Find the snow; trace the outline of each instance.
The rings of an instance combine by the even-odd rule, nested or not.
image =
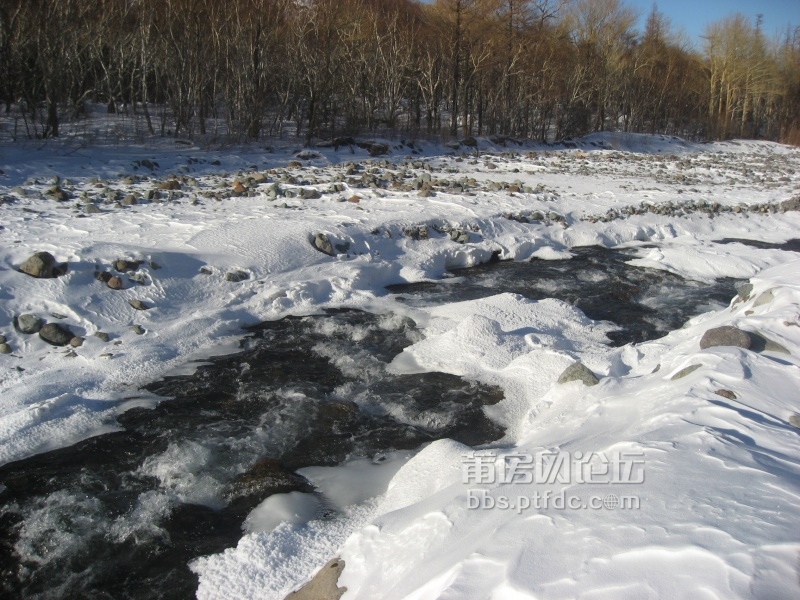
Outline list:
[[[503,387],[506,399],[485,411],[508,429],[504,439],[485,449],[499,465],[510,457],[554,451],[590,457],[624,452],[641,457],[646,480],[624,486],[512,482],[464,483],[464,465],[473,450],[446,439],[411,453],[355,459],[337,467],[303,469],[318,493],[273,495],[249,515],[238,547],[194,561],[199,598],[282,598],[333,556],[343,557],[345,598],[794,598],[800,595],[795,568],[800,545],[800,436],[789,423],[800,387],[800,263],[797,253],[715,242],[728,237],[778,243],[797,237],[800,212],[692,214],[672,218],[647,212],[605,222],[587,218],[629,205],[702,200],[726,206],[781,203],[800,192],[800,150],[763,142],[696,144],[661,136],[595,134],[571,149],[530,145],[512,157],[483,139],[497,170],[470,156],[446,156],[432,143],[412,158],[431,165],[434,177],[516,181],[541,190],[533,194],[482,190],[420,198],[416,193],[346,185],[345,192],[327,192],[341,161],[367,161],[366,155],[328,149],[296,173],[324,194],[319,200],[269,199],[260,187],[254,196],[213,200],[203,193],[231,186],[235,174],[284,167],[290,151],[141,148],[0,148],[0,197],[14,200],[0,204],[0,329],[13,353],[0,356],[0,463],[6,463],[116,429],[120,412],[161,401],[141,391],[141,385],[235,348],[243,325],[340,306],[413,317],[424,336],[394,359],[391,368],[398,373],[443,371]],[[495,253],[514,260],[565,258],[574,246],[594,244],[636,250],[630,264],[665,270],[702,281],[723,277],[751,280],[750,298],[699,316],[660,340],[613,349],[605,343],[609,325],[591,321],[576,308],[552,299],[533,301],[511,294],[423,309],[402,305],[383,289],[393,283],[441,279],[448,269],[487,261]],[[96,177],[121,194],[142,194],[170,172],[195,179],[174,199],[83,215],[72,201],[60,204],[43,196],[56,176],[78,196],[97,196]],[[204,461],[200,446],[196,452],[162,453],[140,467],[179,499],[214,506],[219,494],[210,482],[193,479],[190,461]],[[598,495],[637,496],[638,510],[523,508],[518,501],[537,490],[588,500]],[[699,341],[706,329],[729,324],[764,336],[790,353],[721,347],[700,350]],[[13,318],[26,312],[66,325],[86,342],[70,352],[15,330]],[[137,272],[143,282],[113,292],[92,277],[119,258],[143,260]],[[70,268],[58,279],[36,280],[15,270],[33,252],[47,250]],[[403,228],[424,225],[470,229],[470,244],[460,245],[432,229],[428,241],[403,236]],[[598,386],[555,383],[561,371],[579,360],[602,379]],[[319,231],[350,248],[334,258],[316,251],[310,242]],[[470,508],[471,493],[486,499],[517,499],[516,510]],[[561,214],[566,222],[522,223],[503,216],[536,212]],[[134,160],[158,161],[156,174],[133,169]],[[246,271],[250,279],[236,283],[223,279],[230,270]],[[138,298],[153,308],[137,313],[127,303]],[[694,364],[700,368],[677,380],[675,374]],[[92,335],[100,330],[111,335],[107,344]],[[325,519],[325,507],[334,507],[340,516]],[[389,158],[401,164],[406,148]],[[357,193],[360,203],[342,202]]]

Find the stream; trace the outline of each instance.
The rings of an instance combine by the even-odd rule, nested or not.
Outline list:
[[[412,320],[395,314],[378,315],[352,310],[336,310],[313,316],[287,318],[248,329],[238,353],[208,360],[190,376],[170,377],[146,386],[148,391],[170,399],[151,409],[131,409],[118,418],[121,430],[0,467],[0,594],[7,598],[57,598],[72,597],[150,599],[193,598],[198,580],[186,565],[190,560],[237,545],[246,516],[269,495],[294,491],[315,492],[311,484],[295,472],[302,467],[335,465],[351,457],[369,457],[378,462],[384,452],[415,449],[432,440],[450,438],[469,445],[486,444],[502,437],[505,431],[486,417],[482,407],[502,401],[503,390],[442,373],[399,375],[389,373],[385,366],[406,347],[423,337]],[[630,253],[593,247],[573,249],[571,260],[494,263],[456,271],[442,281],[394,286],[388,290],[400,304],[430,306],[512,292],[533,299],[553,297],[572,303],[591,318],[616,324],[609,343],[617,346],[655,339],[680,326],[693,315],[728,305],[735,292],[733,279],[701,284],[666,272],[629,266]],[[337,519],[335,508],[322,509],[317,518]]]

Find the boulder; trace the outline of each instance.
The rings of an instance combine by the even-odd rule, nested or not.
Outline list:
[[[39,335],[42,340],[54,346],[66,346],[75,336],[69,329],[62,325],[57,323],[49,323],[40,328]]]
[[[83,337],[75,336],[70,340],[69,345],[74,348],[82,346],[85,340]]]
[[[136,299],[132,299],[134,300],[129,300],[129,305],[136,310],[145,311],[143,310],[148,310],[150,307],[140,300]]]
[[[338,580],[345,566],[345,562],[339,558],[335,558],[324,565],[311,580],[298,590],[289,594],[284,600],[339,600],[343,594],[348,590],[343,587],[338,587]]]
[[[595,374],[580,362],[575,362],[564,370],[559,377],[558,382],[560,385],[574,381],[579,381],[588,386],[598,385],[599,381]]]
[[[800,414],[794,414],[790,416],[788,420],[791,425],[797,428],[800,428]]]
[[[143,335],[145,332],[145,330],[141,325],[137,324],[130,328],[131,331],[137,335]]]
[[[17,329],[22,333],[27,334],[32,334],[37,333],[42,329],[44,322],[39,318],[30,314],[23,314],[16,318]]]
[[[672,376],[671,380],[678,380],[683,378],[687,376],[703,366],[699,364],[695,364],[687,367],[679,371],[674,375]]]
[[[332,244],[328,237],[323,233],[317,233],[314,239],[314,247],[321,252],[330,256],[334,256],[334,249]]]
[[[113,264],[114,269],[120,272],[134,271],[139,268],[140,261],[121,259],[117,259]]]
[[[120,278],[116,276],[111,276],[106,283],[109,288],[115,290],[119,290],[124,289],[124,284]]]
[[[723,326],[711,329],[705,332],[700,341],[700,349],[706,349],[721,346],[730,346],[748,349],[752,346],[751,336],[747,332],[732,326]]]
[[[6,343],[0,343],[0,354],[10,354],[12,351],[11,347]]]
[[[172,179],[167,181],[159,183],[156,187],[160,190],[164,190],[168,191],[179,190],[181,189],[181,185],[176,179]]]
[[[53,255],[48,252],[36,252],[25,261],[19,268],[20,271],[33,277],[38,278],[54,278],[63,275],[66,271],[66,265],[58,265]]]
[[[245,281],[249,279],[249,273],[244,271],[238,270],[237,271],[233,271],[225,273],[225,280],[231,282],[240,282]]]
[[[124,206],[132,206],[137,204],[137,200],[135,196],[131,194],[129,194],[124,197],[120,203]]]
[[[94,332],[94,336],[101,340],[103,342],[108,342],[110,338],[110,337],[107,333],[100,331]]]
[[[730,400],[736,400],[737,398],[736,394],[733,391],[725,389],[720,389],[715,391],[715,394]]]

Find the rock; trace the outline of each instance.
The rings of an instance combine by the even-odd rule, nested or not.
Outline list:
[[[38,333],[42,328],[44,324],[43,320],[31,314],[23,314],[16,318],[16,327],[21,333],[30,334]]]
[[[580,362],[575,362],[564,370],[558,379],[557,383],[562,384],[568,383],[574,381],[579,381],[588,386],[598,385],[599,381],[595,374]]]
[[[25,261],[19,268],[20,271],[33,277],[38,278],[54,278],[63,275],[66,271],[66,265],[59,266],[51,253],[47,252],[36,252]]]
[[[758,333],[748,332],[751,340],[751,344],[750,349],[755,352],[759,353],[764,352],[773,352],[785,354],[792,354],[784,346]]]
[[[769,304],[774,300],[774,295],[772,290],[769,290],[761,294],[760,294],[753,304],[753,308]]]
[[[108,334],[104,332],[100,331],[94,332],[94,336],[101,340],[103,342],[108,342],[110,338]]]
[[[733,391],[725,389],[719,389],[714,392],[715,394],[730,400],[734,400],[738,398],[736,395]]]
[[[703,365],[697,364],[691,365],[677,372],[670,380],[678,380],[683,378],[687,376],[695,371]]]
[[[145,330],[141,325],[137,324],[130,328],[131,331],[137,335],[143,335],[145,332]]]
[[[249,273],[244,271],[238,270],[237,271],[233,271],[225,273],[225,280],[231,282],[238,282],[245,281],[249,279]]]
[[[367,149],[371,157],[375,157],[385,155],[389,153],[389,146],[385,144],[375,143],[370,143]]]
[[[749,300],[750,295],[753,290],[753,286],[751,283],[747,283],[738,288],[737,293],[738,296],[741,301],[745,301]]]
[[[54,346],[66,346],[75,336],[68,328],[57,323],[49,323],[40,328],[39,335],[42,340]]]
[[[339,558],[335,558],[324,565],[311,580],[298,590],[289,594],[284,600],[339,600],[343,594],[348,590],[343,587],[338,587],[338,580],[345,566],[345,562]]]
[[[233,193],[238,196],[240,196],[246,193],[246,189],[242,183],[237,181],[234,185],[233,188]]]
[[[121,290],[125,288],[123,282],[120,277],[115,276],[111,276],[106,283],[109,288],[115,290]]]
[[[124,206],[132,206],[137,204],[137,200],[135,196],[131,194],[126,196],[122,199],[121,204]]]
[[[99,281],[107,284],[113,276],[110,272],[106,271],[100,272],[94,272],[94,278]]]
[[[700,348],[704,349],[721,346],[730,346],[748,349],[752,346],[751,336],[746,332],[732,326],[724,326],[711,329],[705,332],[700,341]]]
[[[794,414],[789,417],[788,422],[793,426],[797,428],[800,428],[800,414]]]
[[[69,345],[74,348],[82,346],[85,340],[83,337],[75,336],[69,341]]]
[[[94,204],[90,202],[84,205],[83,210],[85,214],[96,214],[104,212]]]
[[[11,347],[6,343],[0,343],[0,354],[10,354],[12,351]]]
[[[129,300],[129,302],[130,306],[134,308],[136,310],[145,311],[143,310],[148,310],[150,307],[140,300],[136,299],[132,300]]]
[[[334,256],[334,249],[332,244],[328,238],[324,233],[317,233],[314,239],[314,247],[318,250],[330,256]]]
[[[159,264],[152,260],[148,263],[150,268],[154,270],[158,270],[162,267]]]
[[[6,343],[7,342],[7,338],[3,335],[0,335],[0,344]]]
[[[204,266],[199,269],[199,273],[205,275],[212,275],[213,273],[212,269],[208,267]]]
[[[294,160],[287,162],[287,168],[302,168],[303,164],[298,161]]]
[[[478,144],[477,140],[473,137],[469,136],[459,141],[461,142],[459,143],[465,146],[475,148]]]
[[[304,199],[320,199],[321,195],[319,191],[313,188],[303,188],[300,195]]]
[[[785,212],[788,211],[800,211],[800,195],[799,195],[787,200],[780,203],[780,209]]]
[[[181,190],[181,185],[176,179],[172,179],[167,181],[159,183],[156,187],[160,190],[168,190],[166,191]]]
[[[463,230],[458,229],[450,230],[450,236],[451,240],[457,243],[462,244],[466,244],[469,240],[469,233]]]
[[[142,261],[132,261],[124,259],[119,259],[113,262],[114,269],[120,272],[134,271],[138,269]]]
[[[359,196],[355,195],[347,199],[348,202],[353,203],[360,203],[361,199]]]

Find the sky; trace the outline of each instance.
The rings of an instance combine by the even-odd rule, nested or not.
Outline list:
[[[694,43],[701,44],[700,37],[708,23],[716,21],[737,12],[750,19],[754,24],[758,13],[763,15],[762,30],[766,36],[771,37],[777,33],[784,34],[788,25],[795,27],[800,26],[800,0],[662,0],[656,2],[659,11],[669,18],[674,28],[683,28]],[[653,5],[653,0],[627,0],[626,4],[637,8],[641,14],[640,30],[643,29],[644,22]]]
[[[800,0],[656,0],[659,11],[667,16],[675,29],[682,29],[688,34],[690,41],[699,46],[703,44],[700,38],[707,24],[738,12],[749,18],[754,24],[758,13],[763,15],[763,33],[770,38],[776,34],[784,34],[788,25],[795,27],[800,26]],[[639,26],[640,32],[644,27],[644,22],[654,3],[654,0],[623,0],[624,3],[637,9],[641,15]],[[434,0],[421,0],[431,4]]]

